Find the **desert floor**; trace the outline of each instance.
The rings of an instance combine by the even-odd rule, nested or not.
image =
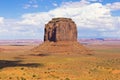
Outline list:
[[[25,45],[19,46],[12,45],[8,46],[0,46],[1,50],[2,50],[0,53],[0,80],[120,80],[120,43],[116,44],[118,45],[110,44],[106,44],[98,45],[96,44],[84,45],[94,51],[93,54],[51,54],[47,55],[43,54],[39,55],[34,55],[28,52],[26,52],[36,46],[36,45],[23,46]]]

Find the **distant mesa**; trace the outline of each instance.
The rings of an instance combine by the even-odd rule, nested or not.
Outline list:
[[[88,53],[90,50],[85,47],[78,42],[77,41],[77,28],[75,23],[72,19],[68,18],[53,18],[52,20],[48,22],[45,26],[44,33],[44,42],[45,43],[41,44],[33,49],[32,50],[33,52],[41,54],[46,53],[46,54],[59,53],[61,54],[64,53],[70,54],[73,53],[71,54],[75,53],[73,54],[78,53]]]

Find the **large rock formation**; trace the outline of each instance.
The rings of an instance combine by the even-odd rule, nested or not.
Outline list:
[[[77,41],[77,31],[76,24],[71,20],[73,19],[67,18],[54,18],[49,22],[47,22],[49,23],[45,25],[44,41],[44,42],[45,43],[41,44],[33,49],[31,50],[34,52],[40,54],[58,53],[62,54],[63,53],[71,54],[75,53],[73,54],[78,53],[86,53],[88,54],[89,52],[90,51],[78,42]]]
[[[71,19],[67,18],[53,18],[49,23],[45,25],[45,28],[44,41],[55,41],[53,42],[62,41],[77,41],[77,32],[76,25]]]

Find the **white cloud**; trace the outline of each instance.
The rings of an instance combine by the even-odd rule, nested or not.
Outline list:
[[[49,19],[50,21],[51,17],[51,16],[45,12],[40,13],[26,14],[22,15],[22,21],[16,22],[20,25],[28,25],[31,26],[29,25],[34,26],[39,26],[43,27],[44,24],[48,22]]]
[[[103,0],[88,0],[86,1],[97,2],[98,1],[99,2],[103,2]]]
[[[40,7],[36,4],[31,6],[34,8],[36,8]]]
[[[40,6],[36,4],[34,4],[30,5],[32,4],[25,4],[23,8],[25,9],[34,8],[38,8]]]
[[[116,23],[120,23],[120,21],[118,21],[117,17],[115,17],[111,16],[111,9],[107,7],[105,6],[107,5],[103,5],[100,3],[91,3],[86,0],[82,0],[79,2],[63,2],[61,6],[47,12],[30,14],[26,14],[22,16],[23,20],[20,22],[18,23],[23,24],[24,24],[36,26],[43,27],[45,23],[46,23],[54,17],[65,17],[72,18],[76,23],[79,29],[80,28],[87,29],[91,29],[96,31],[103,32],[107,31],[107,32],[116,30],[117,28],[118,30],[118,24]]]
[[[107,7],[114,11],[115,10],[120,10],[120,2],[113,2],[115,3],[110,3],[106,4]]]
[[[56,3],[52,3],[53,6],[57,7],[59,5]]]
[[[52,18],[55,17],[69,17],[73,19],[77,24],[78,27],[85,28],[92,28],[96,29],[95,28],[99,30],[100,29],[114,29],[114,28],[113,24],[114,26],[113,17],[111,15],[110,10],[106,8],[106,7],[99,3],[90,4],[89,2],[82,1],[78,2],[72,2],[64,3],[59,7],[55,9],[48,12],[38,13],[30,14],[26,14],[22,16],[23,20],[20,22],[18,23],[23,24],[37,26],[42,25],[43,27],[43,23],[44,24]]]
[[[0,24],[4,24],[4,17],[0,17]]]
[[[119,38],[120,33],[120,29],[119,31],[114,31],[108,32],[104,32],[100,35],[107,37],[114,38]]]
[[[41,28],[37,28],[37,26],[35,29],[35,26],[29,25],[30,26],[26,25],[22,25],[18,24],[19,20],[13,19],[4,19],[4,24],[1,24],[0,27],[0,39],[5,39],[3,38],[7,39],[5,38],[9,39],[8,38],[12,39],[12,38],[16,39],[16,38],[20,39],[25,38],[23,39],[28,38],[37,38],[38,37],[39,38],[38,33],[38,29],[41,33],[39,33],[39,36],[42,32],[40,31],[42,31]]]
[[[26,9],[30,8],[32,6],[29,4],[25,4],[23,8]]]
[[[95,2],[99,0],[87,0],[90,1]]]
[[[29,0],[29,3],[32,4],[37,3],[37,0]]]
[[[23,8],[25,9],[34,8],[38,8],[39,6],[37,2],[37,0],[30,0],[28,3],[24,4]]]
[[[63,2],[60,7],[65,7],[63,8],[68,7],[75,7],[73,8],[78,7],[83,7],[90,4],[91,3],[85,0],[81,0],[80,2],[71,2],[73,1],[69,2]]]
[[[9,32],[8,34],[20,36],[37,36],[35,37],[41,36],[41,40],[43,37],[43,31],[45,24],[53,18],[56,17],[65,17],[72,18],[74,20],[78,27],[78,30],[81,30],[83,29],[86,34],[88,30],[89,32],[89,34],[88,35],[84,34],[87,36],[89,35],[91,36],[95,36],[98,32],[100,35],[98,36],[108,36],[109,32],[111,35],[109,36],[114,36],[115,34],[119,35],[116,37],[120,37],[120,31],[118,31],[120,27],[120,17],[115,17],[111,15],[111,8],[106,7],[106,5],[102,5],[101,3],[91,3],[85,0],[83,0],[79,2],[65,2],[61,4],[62,5],[54,9],[47,12],[31,13],[29,13],[22,15],[20,20],[6,20],[6,23],[3,24],[5,24],[2,28],[0,34],[2,33],[6,34],[7,31],[11,31],[12,33]],[[5,19],[1,20],[0,18],[0,22],[1,22]],[[81,36],[81,31],[80,32],[79,32]],[[89,31],[91,30],[91,32]]]

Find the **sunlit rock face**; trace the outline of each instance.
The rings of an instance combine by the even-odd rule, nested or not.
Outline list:
[[[48,22],[49,23],[45,25],[45,29],[44,32],[45,30],[44,37],[44,41],[52,41],[56,42],[61,41],[77,41],[77,31],[76,25],[73,20],[72,22],[72,19],[68,18],[67,18],[53,18],[52,20]]]

